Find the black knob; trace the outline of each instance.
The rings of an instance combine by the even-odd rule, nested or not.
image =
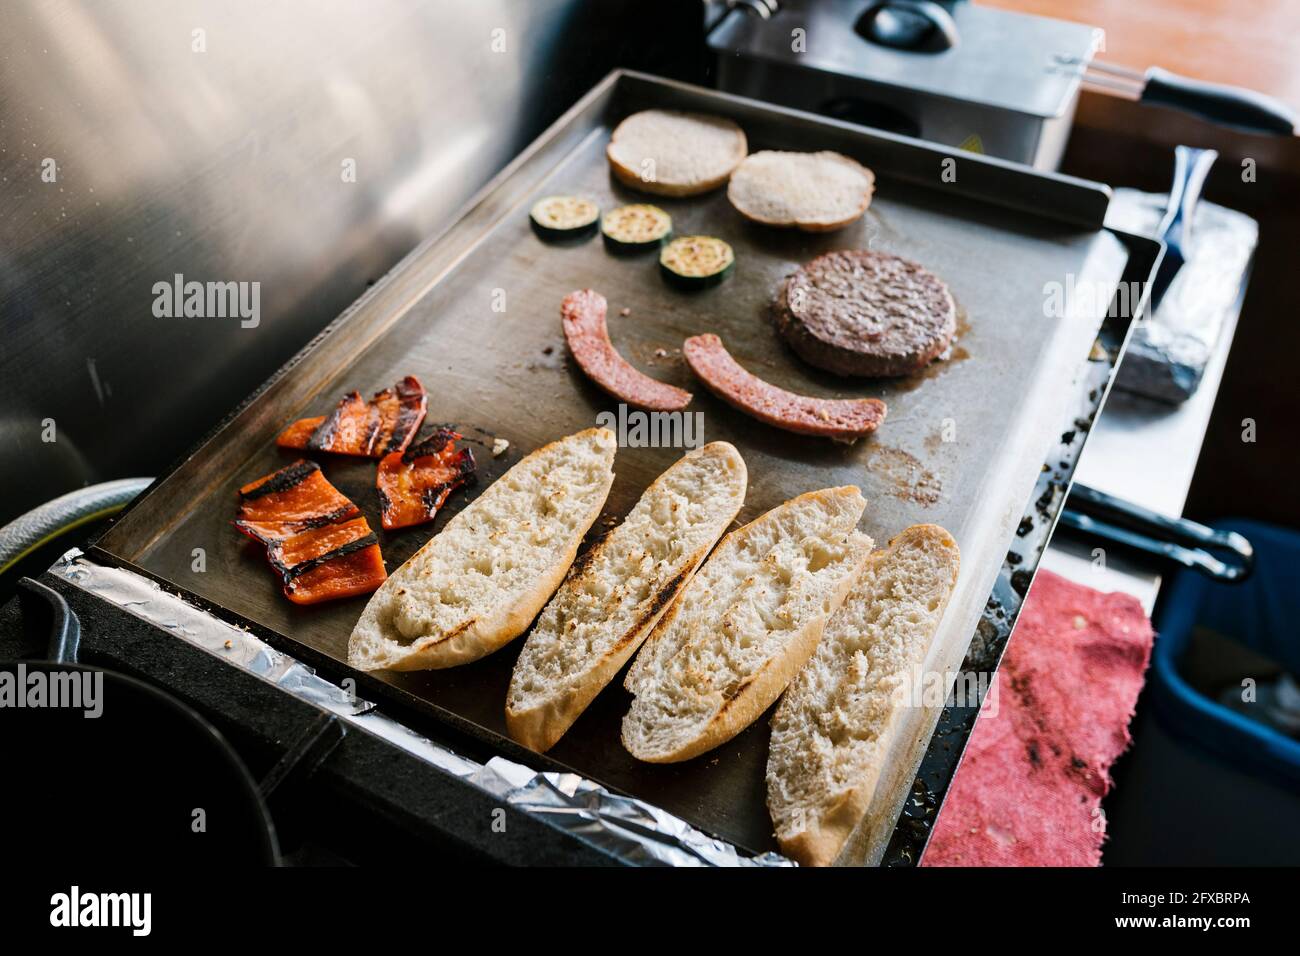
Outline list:
[[[866,9],[855,24],[855,31],[869,41],[883,46],[915,52],[932,53],[945,51],[956,45],[958,37],[955,21],[945,8],[930,0],[879,0]]]

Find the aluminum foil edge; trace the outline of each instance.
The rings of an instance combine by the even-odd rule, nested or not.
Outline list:
[[[496,756],[483,765],[419,734],[380,711],[376,705],[319,676],[312,668],[265,643],[259,638],[204,611],[136,572],[94,563],[75,548],[64,554],[49,571],[78,587],[237,666],[275,684],[288,693],[334,713],[361,728],[527,812],[532,813],[636,865],[698,866],[794,866],[792,862],[775,852],[746,857],[731,844],[706,835],[684,821],[642,800],[614,793],[578,775],[539,771]]]

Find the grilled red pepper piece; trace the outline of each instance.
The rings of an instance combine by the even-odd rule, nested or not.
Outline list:
[[[330,554],[364,539],[374,537],[366,519],[359,516],[348,520],[301,531],[268,545],[267,552],[269,561],[284,576],[293,568],[305,570],[302,566],[309,562],[318,562]]]
[[[306,604],[369,593],[379,587],[387,577],[376,537],[356,506],[326,480],[317,463],[301,460],[241,488],[239,516],[234,524],[240,531],[266,545],[268,560],[281,579],[285,595],[294,603]]]
[[[402,452],[395,452],[384,457],[378,466],[377,486],[381,504],[383,526],[387,531],[431,521],[452,491],[474,480],[475,462],[469,448],[456,449],[454,442],[463,436],[447,428],[440,428],[430,436]]]
[[[327,416],[318,416],[298,420],[289,426],[277,439],[277,446],[295,449],[306,449],[313,434],[325,420]]]
[[[235,525],[242,532],[268,545],[285,539],[298,532],[357,517],[360,513],[353,503],[329,483],[316,463],[301,460],[240,488],[241,505]]]
[[[376,439],[372,441],[367,455],[380,459],[386,454],[404,451],[414,439],[425,419],[427,408],[427,394],[421,383],[413,376],[407,376],[394,386],[377,393],[370,402],[377,413],[380,426]]]
[[[334,599],[370,594],[383,583],[387,576],[379,546],[373,543],[354,551],[340,554],[327,562],[306,570],[285,586],[285,594],[293,602],[299,604],[312,604]]]
[[[381,458],[386,454],[405,450],[423,422],[427,406],[427,395],[421,383],[413,376],[407,376],[395,385],[379,392],[367,403],[356,390],[344,396],[329,416],[299,419],[286,428],[276,441],[280,447],[322,451],[365,457]]]

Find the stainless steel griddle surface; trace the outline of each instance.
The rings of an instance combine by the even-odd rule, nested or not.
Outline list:
[[[657,804],[707,831],[756,851],[773,846],[763,800],[766,718],[717,751],[667,768],[637,764],[619,745],[618,726],[629,699],[616,680],[544,760],[506,739],[502,706],[520,641],[473,665],[438,672],[365,676],[346,668],[346,643],[365,599],[300,608],[284,599],[260,552],[232,529],[237,487],[295,459],[273,445],[278,431],[297,417],[326,413],[346,390],[373,392],[410,373],[420,377],[430,392],[428,423],[449,422],[476,441],[481,490],[525,452],[587,426],[616,404],[582,377],[566,356],[557,309],[565,293],[590,286],[608,297],[613,342],[634,364],[652,376],[694,391],[705,440],[731,440],[747,460],[750,482],[742,522],[805,490],[858,483],[869,501],[862,527],[880,543],[913,522],[937,522],[953,532],[963,551],[963,572],[936,646],[936,661],[960,660],[1062,417],[1071,380],[1085,362],[1110,295],[1064,319],[1044,315],[1046,282],[1113,287],[1126,263],[1124,247],[1100,226],[1108,196],[1104,188],[978,158],[956,157],[956,182],[943,178],[947,151],[642,75],[618,73],[607,79],[490,185],[447,232],[421,246],[144,498],[99,542],[97,553],[180,588],[337,676],[356,677],[361,693],[415,708],[511,759],[570,770]],[[754,227],[732,210],[723,191],[683,200],[646,197],[612,181],[603,155],[610,128],[625,115],[655,103],[734,116],[747,131],[752,148],[838,149],[876,169],[877,195],[863,220],[840,232],[818,235]],[[946,280],[959,307],[959,337],[949,358],[915,379],[894,385],[838,379],[805,366],[777,340],[767,317],[768,305],[780,279],[825,250],[866,247],[915,259]],[[670,211],[677,235],[707,232],[733,244],[738,260],[734,275],[714,290],[683,294],[662,282],[654,256],[613,257],[597,238],[579,245],[545,244],[529,229],[528,210],[535,198],[552,193],[588,194],[604,207],[649,200]],[[848,446],[772,430],[719,403],[694,382],[679,353],[685,336],[717,332],[743,365],[779,386],[820,396],[879,396],[889,405],[888,420],[873,438]],[[683,452],[678,448],[623,447],[615,463],[617,477],[598,531],[627,512],[645,487]],[[322,456],[324,473],[379,526],[374,462]],[[478,491],[455,495],[435,525],[379,535],[388,567],[395,570]],[[497,436],[511,444],[499,459],[489,451]]]

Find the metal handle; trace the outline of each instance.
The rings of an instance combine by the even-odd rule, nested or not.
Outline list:
[[[1186,256],[1195,210],[1209,172],[1218,156],[1217,151],[1179,145],[1175,149],[1175,171],[1165,212],[1155,238],[1166,243],[1166,251],[1152,284],[1151,302],[1152,314],[1163,298],[1174,277],[1186,262]]]
[[[1087,83],[1136,98],[1142,103],[1168,106],[1219,124],[1257,133],[1283,135],[1295,135],[1298,118],[1291,108],[1276,98],[1245,88],[1196,80],[1153,66],[1144,73],[1121,65],[1057,54],[1054,58],[1059,65],[1078,69]]]
[[[49,608],[52,615],[52,621],[48,643],[48,658],[52,663],[77,664],[80,638],[80,627],[78,618],[61,595],[53,589],[30,578],[24,577],[17,582],[18,588],[44,603]]]
[[[1181,246],[1190,230],[1195,210],[1210,169],[1218,157],[1217,151],[1180,145],[1175,147],[1175,173],[1165,214],[1155,238]]]
[[[1153,66],[1147,71],[1140,101],[1145,103],[1168,106],[1188,112],[1213,122],[1251,132],[1267,134],[1294,135],[1297,123],[1296,114],[1281,101],[1258,92],[1239,87],[1196,80]]]
[[[728,0],[727,4],[728,10],[739,9],[751,14],[756,15],[765,20],[770,18],[777,13],[779,9],[778,0]]]
[[[1171,560],[1225,582],[1238,582],[1246,579],[1253,569],[1253,548],[1247,539],[1236,532],[1213,529],[1187,519],[1169,517],[1082,485],[1074,485],[1059,520],[1067,526],[1106,540],[1114,541],[1155,556]],[[1209,547],[1227,553],[1227,562],[1210,552]],[[1200,546],[1187,548],[1179,541]]]

